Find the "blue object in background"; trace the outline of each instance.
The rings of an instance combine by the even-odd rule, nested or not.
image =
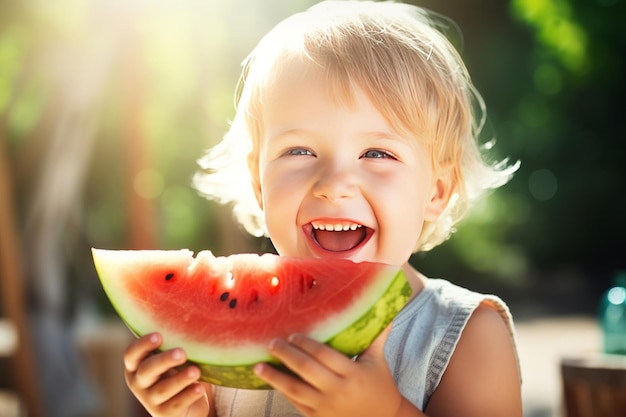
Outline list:
[[[621,272],[614,277],[613,287],[608,290],[603,296],[601,300],[599,314],[601,327],[603,335],[603,349],[605,353],[626,355],[626,272]]]

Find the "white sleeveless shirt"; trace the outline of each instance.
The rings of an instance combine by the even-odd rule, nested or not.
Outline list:
[[[400,392],[420,410],[424,410],[430,398],[439,384],[467,322],[474,310],[481,304],[485,304],[497,311],[506,323],[513,341],[515,343],[514,327],[509,309],[502,300],[495,296],[482,294],[468,290],[441,279],[428,279],[422,291],[403,308],[393,321],[392,330],[385,345],[385,357]],[[214,406],[219,417],[297,417],[302,415],[279,392],[272,390],[243,390],[213,386]]]

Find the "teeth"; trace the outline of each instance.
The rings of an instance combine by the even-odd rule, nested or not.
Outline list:
[[[312,226],[317,230],[340,231],[355,230],[362,227],[362,225],[354,223],[312,223]]]

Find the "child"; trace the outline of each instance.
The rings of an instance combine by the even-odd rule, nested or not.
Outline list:
[[[496,297],[474,293],[443,280],[426,278],[407,263],[413,252],[429,250],[446,239],[471,202],[486,190],[505,183],[517,166],[484,163],[476,141],[481,122],[473,112],[483,106],[457,53],[421,8],[398,3],[342,1],[321,3],[280,23],[261,41],[245,62],[236,116],[226,138],[202,160],[206,172],[197,176],[195,185],[208,196],[233,205],[235,214],[248,231],[256,235],[267,234],[280,255],[338,258],[403,265],[414,293],[410,302],[366,352],[354,361],[326,346],[299,335],[270,342],[269,351],[299,377],[283,373],[262,363],[254,371],[276,390],[250,391],[212,386],[198,381],[200,373],[194,365],[175,372],[185,361],[185,353],[179,349],[154,354],[162,340],[158,333],[145,336],[131,344],[124,355],[127,385],[152,416],[376,416],[446,416],[521,417],[520,375],[508,308]]]

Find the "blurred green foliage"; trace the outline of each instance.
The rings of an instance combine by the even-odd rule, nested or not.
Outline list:
[[[429,1],[431,7],[454,18],[465,33],[464,55],[477,86],[485,98],[498,154],[522,162],[521,168],[513,180],[489,198],[486,209],[476,208],[468,221],[460,225],[457,235],[433,253],[417,259],[427,268],[465,278],[468,285],[490,277],[489,288],[495,281],[511,287],[511,297],[543,297],[554,304],[580,301],[573,294],[585,298],[580,308],[593,308],[601,290],[607,286],[612,275],[624,268],[625,223],[623,215],[624,195],[623,141],[626,137],[621,106],[625,85],[626,36],[621,28],[626,6],[621,0],[514,0],[507,2],[485,0],[460,3]],[[460,254],[470,268],[460,269],[450,265],[451,253]],[[481,242],[486,235],[489,245]]]
[[[158,248],[212,249],[216,253],[272,250],[267,241],[246,236],[230,217],[229,210],[200,198],[189,185],[199,156],[222,137],[234,112],[233,95],[241,61],[262,35],[280,19],[313,3],[305,0],[160,1],[66,0],[52,4],[41,1],[0,2],[0,111],[4,138],[12,150],[19,211],[25,213],[50,141],[49,136],[65,122],[85,129],[85,140],[92,140],[88,169],[76,208],[82,245],[112,248],[133,247],[147,243]],[[624,147],[625,131],[621,106],[624,95],[626,40],[623,30],[624,0],[470,0],[462,1],[427,0],[415,2],[452,18],[462,30],[462,53],[477,86],[486,100],[489,116],[484,142],[497,138],[491,158],[523,162],[515,179],[475,207],[450,240],[428,254],[417,254],[412,261],[426,272],[480,287],[484,282],[518,290],[532,288],[550,271],[577,269],[598,292],[616,270],[624,268]]]

